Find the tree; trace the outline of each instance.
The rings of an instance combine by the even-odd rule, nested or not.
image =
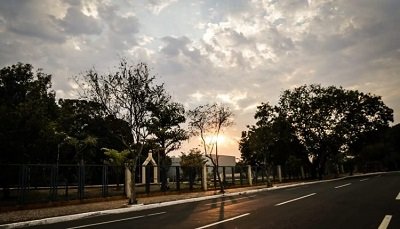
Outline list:
[[[201,152],[201,151],[196,148],[192,149],[191,148],[188,154],[186,154],[182,153],[180,159],[181,157],[181,161],[180,163],[183,173],[184,177],[188,177],[189,179],[190,187],[192,190],[192,184],[193,184],[199,170],[205,165],[206,161]]]
[[[162,91],[159,91],[162,93],[158,95],[158,101],[150,107],[151,115],[148,125],[151,141],[156,146],[158,165],[160,169],[161,191],[167,191],[167,174],[169,166],[169,162],[166,157],[169,152],[179,149],[181,146],[181,142],[187,139],[188,135],[186,131],[179,126],[185,122],[185,111],[183,105],[175,102],[171,102],[171,97]]]
[[[0,71],[0,145],[2,155],[1,160],[2,163],[54,163],[56,159],[57,139],[54,129],[55,121],[58,114],[58,109],[55,100],[55,92],[51,90],[51,75],[43,73],[40,68],[34,74],[32,65],[28,64],[19,63],[14,65],[2,68]]]
[[[104,115],[99,104],[91,101],[72,99],[60,99],[58,103],[60,107],[56,130],[59,135],[61,136],[58,150],[61,151],[62,160],[64,163],[74,161],[84,164],[84,162],[95,163],[103,163],[104,157],[99,149],[103,146],[99,139],[103,139],[106,137],[99,131],[101,128],[105,129]],[[66,145],[70,145],[72,147],[66,147]],[[68,152],[64,151],[70,149]]]
[[[204,155],[209,158],[213,165],[214,170],[217,174],[218,181],[220,186],[220,192],[224,194],[224,187],[220,175],[218,171],[219,164],[218,159],[218,138],[220,134],[223,129],[233,125],[233,114],[228,106],[221,105],[215,104],[211,105],[207,105],[199,106],[192,110],[188,111],[189,123],[189,129],[190,133],[194,136],[200,136],[201,142],[203,149]],[[213,154],[215,148],[215,158]]]
[[[117,188],[118,189],[120,188],[119,185],[120,184],[119,179],[121,175],[122,172],[120,168],[117,167],[123,166],[127,161],[130,153],[128,150],[119,151],[114,149],[103,148],[104,153],[108,158],[108,160],[113,167],[116,174]]]
[[[290,125],[284,117],[280,116],[279,111],[279,107],[269,105],[268,103],[262,103],[257,108],[254,118],[256,119],[256,124],[252,126],[248,126],[248,130],[242,132],[242,137],[239,143],[239,149],[241,152],[242,159],[248,164],[255,166],[262,166],[266,175],[268,186],[273,186],[270,177],[274,165],[285,165],[293,167],[293,166],[298,165],[293,161],[300,161],[304,157],[303,152],[294,135]]]
[[[322,87],[319,85],[305,85],[294,89],[284,91],[280,98],[279,104],[281,115],[287,119],[291,124],[297,138],[304,147],[310,159],[315,171],[318,172],[319,178],[322,178],[327,160],[337,164],[340,155],[346,156],[345,153],[350,154],[351,150],[362,137],[366,133],[377,131],[387,127],[389,121],[393,121],[393,110],[387,107],[378,96],[367,94],[352,90],[346,90],[342,88],[337,88],[333,86],[327,87]]]
[[[99,74],[94,68],[83,75],[83,81],[75,78],[81,87],[81,96],[85,98],[100,104],[103,111],[106,115],[116,119],[121,119],[128,125],[131,132],[131,137],[121,134],[117,136],[126,149],[130,152],[131,162],[129,167],[132,174],[131,187],[131,195],[129,200],[129,204],[133,204],[137,203],[135,186],[136,168],[138,159],[141,155],[144,147],[150,135],[148,124],[151,118],[151,112],[148,108],[153,106],[157,101],[158,95],[164,92],[163,85],[155,85],[155,77],[150,75],[150,71],[147,65],[142,63],[132,66],[124,59],[122,59],[119,66],[114,73],[104,74]]]
[[[267,185],[272,186],[270,179],[271,170],[274,163],[274,159],[275,155],[272,149],[273,145],[277,142],[277,137],[276,132],[273,131],[273,124],[277,117],[276,108],[273,107],[266,103],[263,103],[259,106],[257,106],[257,110],[254,117],[257,121],[255,126],[248,126],[249,130],[247,132],[243,132],[242,138],[239,144],[239,149],[241,150],[243,159],[253,165],[262,165],[266,174],[267,180]]]

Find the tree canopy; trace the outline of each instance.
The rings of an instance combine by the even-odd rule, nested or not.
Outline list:
[[[54,125],[58,112],[58,108],[55,102],[55,92],[51,90],[51,75],[43,73],[40,68],[35,73],[32,65],[19,63],[14,65],[6,67],[0,70],[0,146],[2,155],[0,160],[4,163],[50,163],[56,161],[56,155],[53,150],[56,149],[57,141],[54,131]]]
[[[261,160],[257,155],[263,155],[265,160],[278,162],[272,156],[278,157],[283,152],[274,154],[273,149],[279,141],[286,142],[280,146],[292,144],[293,150],[298,152],[293,155],[306,164],[305,157],[309,160],[314,171],[322,177],[327,162],[334,164],[359,156],[356,152],[360,152],[359,148],[372,135],[385,130],[393,119],[393,111],[383,103],[381,97],[352,90],[347,90],[336,86],[324,87],[317,85],[305,85],[290,90],[286,90],[281,94],[278,106],[274,108],[265,103],[261,104],[257,109],[255,116],[257,121],[255,126],[249,127],[249,131],[243,135],[240,144],[240,149],[244,158],[254,163]]]

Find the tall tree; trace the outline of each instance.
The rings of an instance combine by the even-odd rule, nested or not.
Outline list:
[[[310,85],[284,91],[280,98],[279,104],[281,113],[291,124],[299,141],[305,148],[313,165],[321,179],[324,172],[326,163],[328,159],[337,160],[339,154],[349,153],[353,145],[366,133],[379,130],[388,126],[389,121],[393,121],[393,110],[387,107],[378,96],[345,89],[332,86],[328,87],[322,87],[319,85]]]
[[[158,95],[164,91],[163,85],[157,85],[155,82],[155,77],[150,75],[150,71],[147,65],[143,63],[135,65],[131,65],[124,59],[122,59],[119,66],[114,73],[104,74],[99,74],[94,68],[83,75],[83,81],[77,78],[77,82],[82,86],[81,95],[84,97],[101,105],[101,107],[106,114],[116,119],[120,119],[127,123],[131,132],[131,137],[127,138],[126,134],[117,136],[124,146],[130,153],[131,157],[130,170],[132,174],[132,179],[130,183],[131,193],[129,204],[133,204],[137,203],[136,195],[135,182],[137,162],[150,135],[148,124],[151,118],[151,112],[148,108],[157,102]]]
[[[277,117],[277,113],[275,108],[266,103],[262,103],[257,109],[256,113],[254,117],[257,121],[256,120],[256,125],[247,127],[250,129],[246,132],[243,132],[242,138],[239,144],[239,148],[241,151],[243,160],[255,166],[262,165],[266,173],[267,181],[267,186],[272,186],[272,184],[269,177],[274,163],[274,158],[275,156],[272,148],[277,141],[277,137],[276,132],[273,131],[273,124]]]
[[[206,104],[208,105],[199,106],[192,110],[188,111],[189,123],[189,129],[190,133],[194,136],[199,136],[201,140],[201,144],[203,148],[204,155],[209,158],[212,163],[214,168],[214,172],[216,172],[220,188],[220,192],[224,194],[224,187],[222,182],[221,177],[218,171],[219,166],[218,153],[218,139],[223,129],[229,127],[233,125],[233,114],[228,106],[215,104],[210,105]],[[215,149],[215,155],[213,153]]]
[[[14,65],[2,68],[0,71],[0,133],[1,163],[50,163],[55,162],[56,158],[57,140],[54,130],[54,125],[58,110],[55,101],[55,92],[51,90],[51,75],[45,74],[40,68],[34,73],[32,65],[28,64],[19,63]]]
[[[167,191],[167,174],[169,166],[169,160],[167,160],[167,154],[172,151],[179,149],[181,147],[181,143],[189,137],[186,131],[179,126],[185,122],[185,111],[183,105],[171,101],[171,97],[164,92],[160,91],[163,94],[160,94],[157,102],[150,107],[151,115],[148,125],[149,131],[152,135],[150,136],[151,142],[156,146],[158,165],[160,169],[161,191]]]

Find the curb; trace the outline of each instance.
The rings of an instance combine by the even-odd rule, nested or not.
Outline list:
[[[20,222],[13,223],[0,225],[0,228],[17,228],[50,224],[81,219],[89,217],[111,214],[115,214],[131,212],[151,209],[168,206],[186,203],[196,202],[206,200],[218,198],[226,196],[234,196],[254,193],[268,191],[277,190],[286,188],[295,187],[313,184],[322,183],[352,178],[386,174],[391,173],[400,173],[398,172],[378,172],[374,173],[360,174],[355,175],[332,179],[326,180],[307,182],[298,183],[286,185],[269,187],[270,188],[261,188],[257,189],[238,192],[229,193],[200,197],[191,198],[179,200],[164,202],[149,204],[143,204],[133,205],[126,208],[122,208],[99,211],[82,213],[70,215],[60,216],[47,218],[36,220]]]

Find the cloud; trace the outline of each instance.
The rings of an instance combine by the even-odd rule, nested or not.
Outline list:
[[[46,13],[42,12],[44,6],[50,2],[46,1],[6,1],[1,4],[0,11],[0,20],[3,28],[1,31],[2,35],[9,32],[27,38],[36,38],[45,40],[49,42],[55,42],[60,43],[65,40],[61,33],[61,29],[54,23],[53,19],[57,14],[61,7],[56,5],[53,9]]]
[[[283,90],[306,84],[315,83],[340,86],[380,95],[388,106],[395,109],[395,123],[400,121],[399,85],[400,39],[400,2],[396,0],[365,0],[361,3],[344,0],[293,0],[253,1],[229,0],[216,1],[208,0],[200,1],[152,0],[135,2],[119,1],[32,0],[28,1],[6,1],[0,5],[0,63],[4,66],[20,61],[28,62],[53,74],[53,84],[59,96],[75,96],[69,78],[94,66],[102,72],[108,72],[116,65],[119,57],[124,55],[133,62],[142,61],[147,62],[154,72],[165,85],[175,100],[184,104],[189,109],[206,103],[225,102],[234,109],[236,126],[227,132],[227,136],[240,136],[240,131],[253,122],[253,117],[257,104],[264,102],[277,103],[280,94]]]
[[[169,6],[174,3],[178,1],[176,0],[147,0],[147,5],[146,5],[149,10],[154,14],[160,14],[161,11]]]
[[[64,29],[66,33],[75,35],[86,34],[99,34],[103,31],[98,20],[90,16],[85,15],[81,10],[80,7],[72,6],[68,9],[66,16],[62,19],[58,21],[59,25]]]

